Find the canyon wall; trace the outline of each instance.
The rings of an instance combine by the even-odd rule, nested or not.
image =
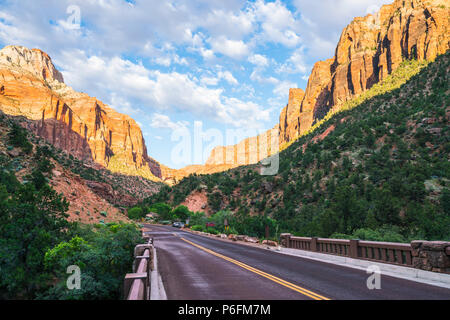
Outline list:
[[[160,165],[148,156],[144,139],[141,130],[135,121],[128,116],[117,112],[97,99],[75,91],[64,84],[63,76],[57,71],[48,55],[37,49],[32,50],[17,46],[8,46],[0,51],[0,109],[7,114],[15,116],[22,116],[28,119],[28,128],[54,145],[81,159],[90,159],[114,172],[130,175],[138,175],[153,180],[160,180],[161,176]]]

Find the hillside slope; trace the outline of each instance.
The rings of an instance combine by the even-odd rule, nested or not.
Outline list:
[[[416,238],[450,240],[450,194],[449,190],[450,174],[450,98],[449,93],[450,51],[431,62],[408,60],[401,63],[395,71],[358,98],[348,101],[339,112],[327,118],[312,132],[300,138],[280,154],[280,169],[276,176],[261,176],[257,165],[236,168],[223,173],[210,175],[191,175],[172,188],[166,187],[145,201],[144,205],[162,202],[178,205],[194,194],[202,193],[207,196],[207,202],[202,205],[208,213],[228,209],[239,215],[267,215],[277,220],[281,231],[293,232],[300,235],[328,237],[337,233],[349,235],[360,229],[372,232],[396,234],[395,239],[400,241]]]
[[[15,117],[9,116],[0,111],[0,164],[2,168],[0,175],[0,183],[5,183],[8,188],[14,186],[13,180],[17,179],[21,184],[32,183],[37,179],[46,180],[52,188],[67,199],[69,204],[68,208],[69,220],[85,223],[97,223],[101,220],[106,222],[113,221],[128,221],[124,207],[131,206],[142,200],[150,194],[157,192],[161,185],[138,176],[130,176],[113,173],[92,161],[87,160],[83,161],[60,149],[56,148],[45,140],[36,136],[25,129],[29,120],[23,117]]]

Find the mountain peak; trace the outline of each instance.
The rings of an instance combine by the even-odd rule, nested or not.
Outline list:
[[[0,64],[6,65],[10,68],[18,68],[30,72],[39,78],[49,82],[57,81],[61,83],[64,83],[63,75],[57,70],[48,54],[39,49],[31,49],[21,46],[10,45],[3,48],[0,52]]]

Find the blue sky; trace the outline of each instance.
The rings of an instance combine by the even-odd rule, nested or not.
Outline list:
[[[149,155],[164,164],[174,168],[205,161],[204,157],[193,157],[180,160],[171,154],[178,141],[172,141],[173,130],[184,128],[193,134],[194,123],[202,124],[203,131],[210,129],[218,130],[226,136],[226,130],[242,129],[242,138],[272,128],[278,121],[280,111],[287,103],[289,87],[305,88],[314,62],[332,57],[342,29],[356,16],[364,16],[392,0],[294,0],[290,1],[186,0],[171,1],[149,0],[42,0],[0,1],[0,47],[12,44],[41,49],[49,54],[69,85],[76,90],[88,93],[135,119],[141,127],[146,141]]]

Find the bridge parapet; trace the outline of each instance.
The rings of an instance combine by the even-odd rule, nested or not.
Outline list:
[[[151,273],[154,267],[153,264],[153,240],[144,234],[143,237],[146,242],[145,244],[140,244],[136,246],[134,252],[133,273],[126,274],[124,281],[124,300],[149,300],[150,296],[150,285]]]
[[[311,237],[296,237],[288,233],[280,234],[280,242],[283,247],[304,250],[321,253],[343,256],[351,258],[398,265],[417,268],[424,270],[450,274],[450,242],[436,241],[414,241],[410,243],[401,243],[385,242],[339,239],[331,239]]]

